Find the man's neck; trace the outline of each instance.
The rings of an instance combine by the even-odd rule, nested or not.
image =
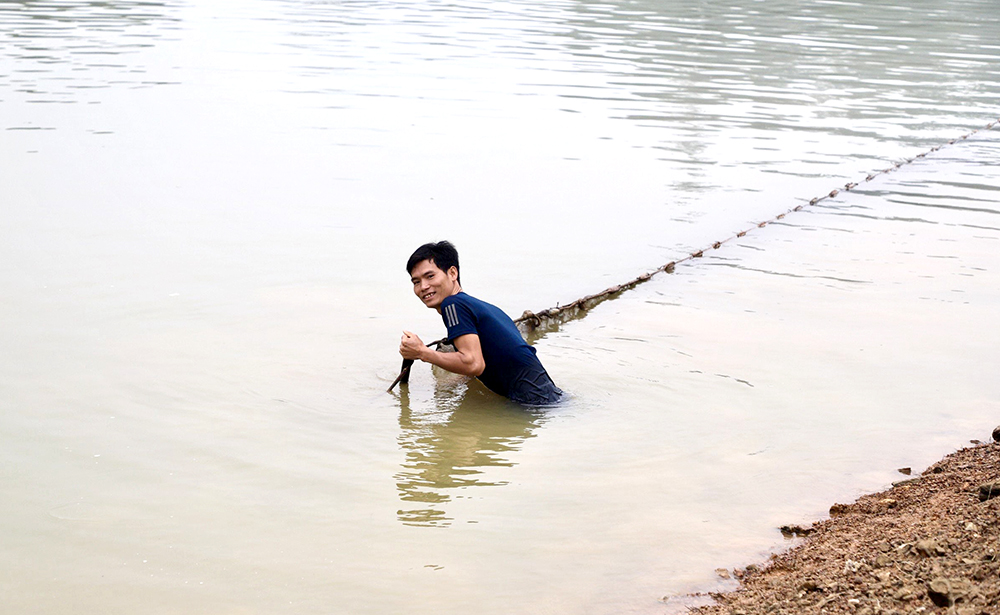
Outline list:
[[[456,285],[456,286],[455,290],[448,297],[453,296],[458,294],[462,292],[464,292],[461,287],[460,285]],[[441,306],[439,305],[435,308],[440,315],[441,311]]]

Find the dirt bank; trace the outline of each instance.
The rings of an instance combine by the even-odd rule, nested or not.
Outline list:
[[[862,497],[853,504],[834,504],[830,518],[805,528],[791,527],[784,530],[805,535],[801,544],[761,565],[734,571],[742,586],[732,593],[713,594],[717,604],[691,609],[700,615],[786,613],[853,613],[857,615],[937,613],[960,615],[1000,615],[1000,496],[1000,469],[1000,443],[990,443],[959,450],[927,469],[922,475],[897,482],[890,490]]]

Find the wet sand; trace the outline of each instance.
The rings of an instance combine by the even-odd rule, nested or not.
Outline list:
[[[886,491],[863,496],[853,503],[832,505],[829,518],[807,527],[789,526],[782,530],[800,536],[801,543],[784,553],[772,555],[770,561],[733,571],[718,571],[723,576],[731,574],[741,581],[739,590],[713,595],[714,604],[691,609],[699,615],[785,613],[853,613],[860,615],[927,613],[953,613],[957,615],[1000,614],[1000,496],[1000,452],[1000,441],[961,449],[931,466],[918,476],[903,477]]]

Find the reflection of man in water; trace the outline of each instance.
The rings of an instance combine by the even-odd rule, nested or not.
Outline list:
[[[458,374],[476,377],[491,390],[514,401],[529,405],[543,405],[556,403],[563,393],[553,382],[535,355],[535,349],[527,344],[511,319],[499,308],[465,294],[460,284],[458,252],[449,241],[421,245],[409,258],[407,266],[415,294],[427,307],[435,309],[440,313],[447,328],[449,341],[455,346],[457,352],[441,352],[428,348],[415,334],[404,331],[399,350],[404,359],[421,360]]]
[[[515,454],[546,419],[545,411],[503,402],[482,387],[468,389],[457,379],[442,378],[437,380],[432,399],[417,400],[411,405],[408,388],[403,386],[400,391],[399,444],[406,457],[394,478],[403,506],[397,513],[399,520],[406,525],[443,527],[453,524],[455,514],[471,514],[475,512],[451,500],[472,497],[461,493],[468,488],[506,485],[505,475],[497,468],[508,468],[516,465]]]

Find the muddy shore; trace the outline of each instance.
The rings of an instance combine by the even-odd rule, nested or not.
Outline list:
[[[947,613],[957,615],[1000,615],[1000,496],[1000,460],[1000,441],[975,445],[952,453],[917,476],[904,476],[888,490],[863,496],[852,504],[833,504],[829,518],[807,527],[787,526],[782,531],[801,537],[801,543],[784,553],[772,555],[770,561],[733,571],[719,570],[721,576],[733,575],[741,584],[734,592],[711,594],[715,604],[690,609],[700,615],[745,615],[783,613],[852,613],[858,615]]]

